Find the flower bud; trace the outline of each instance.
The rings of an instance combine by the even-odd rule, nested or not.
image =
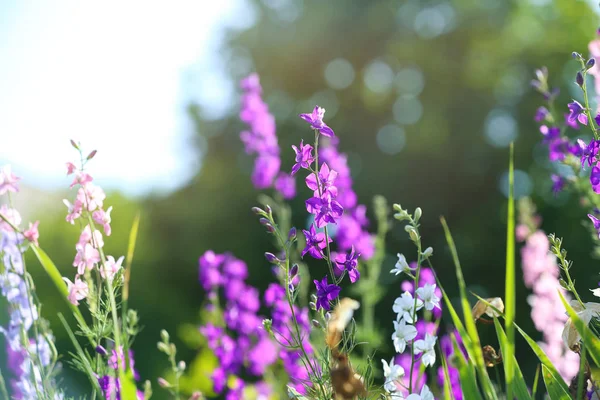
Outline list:
[[[405,231],[408,233],[410,238],[413,242],[417,242],[419,239],[418,233],[414,227],[410,225],[406,225],[408,226],[405,226]]]
[[[572,57],[575,59],[581,58],[582,57],[581,54],[580,54],[577,52],[572,52]]]
[[[290,241],[295,239],[297,234],[297,231],[295,227],[292,227],[289,232],[288,235],[288,240],[290,240]]]
[[[266,224],[266,229],[269,233],[273,233],[275,232],[275,228],[270,224],[268,224],[267,226]]]
[[[276,264],[280,263],[280,260],[273,254],[269,252],[265,252],[264,254],[267,261],[271,263]]]
[[[254,214],[259,215],[265,215],[265,211],[258,207],[252,207],[251,209]]]
[[[321,328],[321,325],[319,321],[315,319],[312,319],[311,322],[312,326],[316,328]]]
[[[418,207],[415,209],[414,216],[414,220],[417,221],[419,220],[422,214],[422,211],[420,207]]]
[[[312,295],[311,293],[310,299],[311,297],[311,301],[316,303],[317,299],[317,297],[314,293]]]
[[[315,302],[310,302],[309,305],[310,309],[314,311],[316,311],[316,306]]]
[[[165,379],[161,377],[160,376],[157,380],[160,387],[165,388],[170,388],[171,386],[169,382]]]
[[[178,363],[178,370],[183,372],[184,370],[185,372],[186,367],[186,363],[182,360]]]
[[[266,205],[265,208],[266,212],[270,215],[272,214],[272,210],[270,206],[268,205]]]
[[[169,346],[162,342],[158,342],[157,345],[158,350],[166,354],[170,354],[170,351]]]
[[[290,278],[292,279],[298,274],[299,268],[297,264],[293,264],[290,270],[289,275],[290,273]]]
[[[165,330],[164,329],[160,331],[161,338],[164,342],[168,342],[170,338],[169,335],[169,333]]]
[[[263,327],[267,333],[268,332],[270,335],[272,332],[272,320],[270,319],[264,319],[262,322]]]
[[[99,345],[98,345],[95,349],[97,353],[103,356],[107,355],[107,351],[103,346]]]
[[[78,150],[79,150],[79,144],[75,142],[75,141],[71,139],[70,142],[73,147]]]
[[[587,61],[586,66],[586,68],[589,69],[594,67],[595,65],[595,58],[591,58]]]
[[[266,218],[260,218],[259,221],[260,224],[265,226],[270,225],[270,221]]]
[[[581,71],[578,71],[576,75],[576,83],[581,87],[583,86],[584,82],[583,73],[582,75]]]
[[[289,283],[288,288],[291,294],[292,293],[293,293],[295,289],[295,287],[293,283]]]
[[[93,150],[92,153],[91,151],[87,157],[87,160],[90,160],[96,155],[97,151],[98,150]]]
[[[422,259],[425,260],[429,258],[433,253],[433,248],[431,247],[429,247],[423,251],[422,254]]]

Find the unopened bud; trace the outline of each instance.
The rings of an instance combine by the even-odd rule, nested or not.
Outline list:
[[[574,59],[581,58],[581,54],[580,54],[577,52],[572,52],[572,56]]]
[[[414,215],[414,220],[417,221],[421,218],[422,212],[421,208],[419,207],[418,206],[415,210]]]
[[[310,309],[314,311],[316,311],[316,303],[314,302],[310,302],[309,305]]]
[[[161,338],[163,341],[164,342],[168,342],[170,338],[169,335],[169,334],[166,330],[162,329],[160,333]]]
[[[265,252],[264,254],[267,261],[271,263],[276,264],[280,263],[280,260],[273,254],[269,252]]]
[[[73,140],[71,138],[70,142],[73,147],[78,150],[79,150],[79,144],[78,144]]]
[[[288,288],[291,293],[294,292],[295,288],[293,284],[294,283],[289,283]]]
[[[595,65],[595,58],[591,58],[587,61],[586,66],[586,68],[589,69],[594,67]]]
[[[297,264],[293,264],[290,270],[289,275],[290,273],[290,278],[292,279],[298,274],[299,268]]]
[[[311,293],[310,299],[311,297],[311,301],[316,303],[317,299],[317,297],[314,293],[312,295]]]
[[[99,345],[95,347],[95,349],[97,353],[104,356],[107,355],[107,351],[103,346]]]
[[[423,260],[425,260],[429,258],[433,253],[433,248],[431,247],[429,247],[422,252],[422,256]]]
[[[270,225],[270,221],[266,218],[260,218],[259,221],[259,223],[265,226]]]
[[[319,321],[315,319],[313,319],[312,321],[311,319],[311,323],[313,327],[317,328],[321,328],[321,325]]]
[[[272,210],[270,206],[268,205],[266,205],[265,208],[266,212],[270,215],[272,214]]]
[[[259,215],[264,215],[265,213],[265,211],[258,207],[252,207],[251,209],[254,214]]]
[[[186,367],[186,364],[183,360],[179,362],[177,368],[178,366],[179,371],[185,371]]]
[[[98,150],[93,150],[92,153],[91,151],[87,157],[87,160],[90,160],[96,155],[97,151]]]
[[[408,233],[410,238],[413,242],[417,242],[419,239],[419,237],[416,230],[413,226],[410,225],[406,225],[408,226],[405,226],[405,231]]]
[[[582,75],[581,71],[578,71],[576,75],[576,82],[580,87],[583,86],[584,82],[583,73]]]
[[[161,386],[163,388],[170,388],[171,386],[169,382],[165,379],[161,377],[160,376],[157,380],[160,387]]]
[[[274,233],[275,232],[275,228],[270,224],[269,224],[265,226],[267,231],[270,233]]]
[[[157,345],[158,350],[166,354],[169,354],[170,352],[169,346],[166,344],[162,342],[158,342]]]
[[[297,231],[295,227],[292,227],[289,232],[288,235],[288,240],[290,240],[290,241],[295,239],[297,234]]]
[[[264,319],[262,322],[263,328],[269,333],[273,332],[272,331],[272,320],[270,319]]]

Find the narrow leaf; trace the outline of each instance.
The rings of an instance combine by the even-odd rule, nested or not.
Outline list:
[[[519,366],[513,353],[508,353],[508,339],[500,323],[497,318],[494,318],[494,322],[503,359],[503,363],[506,375],[507,363],[507,358],[511,358],[514,366],[514,394],[519,400],[524,399],[532,399]]]
[[[516,297],[515,290],[515,221],[514,198],[514,143],[511,143],[510,148],[509,171],[509,191],[508,206],[507,229],[506,263],[505,272],[505,310],[506,348],[502,350],[504,360],[504,364],[506,384],[506,396],[509,400],[513,398],[513,381],[515,378],[515,363],[514,359],[515,349],[515,337],[514,326]],[[518,396],[519,400],[522,397]]]
[[[477,385],[476,375],[471,363],[467,362],[458,344],[454,335],[452,335],[452,339],[456,364],[458,369],[460,379],[461,387],[463,394],[463,398],[476,400],[482,398]]]
[[[571,396],[569,395],[568,388],[566,389],[557,381],[556,377],[546,366],[542,364],[542,375],[544,382],[546,386],[547,392],[551,400],[570,400]]]

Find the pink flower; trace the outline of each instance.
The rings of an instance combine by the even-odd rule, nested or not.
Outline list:
[[[10,165],[6,165],[0,169],[0,196],[8,192],[18,192],[18,188],[17,181],[21,179],[15,175],[12,171]]]
[[[13,225],[18,227],[22,221],[21,217],[19,213],[16,209],[10,208],[5,204],[0,205],[0,214]],[[5,219],[0,219],[0,231],[11,232],[14,231],[10,224],[3,220]]]
[[[104,199],[106,198],[104,191],[98,186],[91,183],[87,183],[84,187],[79,188],[76,199],[76,203],[78,200],[87,210],[91,212],[97,209],[102,208]]]
[[[32,243],[38,246],[39,233],[38,229],[39,221],[34,222],[36,223],[29,223],[29,228],[23,233],[24,237]]]
[[[75,283],[71,282],[68,278],[63,277],[63,279],[67,285],[67,288],[69,292],[67,299],[74,305],[79,305],[79,301],[84,299],[88,296],[89,290],[87,283],[81,280],[78,274],[75,278]]]
[[[67,168],[67,175],[71,175],[72,174],[77,170],[76,166],[72,163],[71,162],[67,162],[66,164]]]
[[[73,225],[75,220],[77,219],[81,216],[82,208],[82,203],[76,200],[75,204],[71,204],[67,199],[63,199],[63,203],[67,206],[68,210],[68,213],[65,220]]]
[[[520,242],[525,241],[530,233],[530,231],[527,225],[522,224],[518,224],[515,231],[516,240]]]
[[[102,209],[93,212],[93,218],[95,222],[102,225],[105,233],[107,236],[111,236],[111,227],[110,225],[111,221],[111,217],[112,205],[106,212]]]
[[[94,265],[100,261],[100,256],[98,250],[93,247],[89,242],[83,246],[79,244],[76,246],[77,252],[76,256],[73,263],[73,266],[77,267],[78,273],[80,276],[84,273],[86,269],[89,270],[93,269]]]
[[[79,240],[77,244],[79,246],[84,246],[89,243],[96,249],[102,248],[104,245],[102,234],[99,230],[94,230],[93,236],[92,234],[90,226],[86,225],[80,236]]]
[[[73,181],[71,185],[70,186],[71,188],[78,184],[82,186],[84,186],[92,182],[93,178],[88,174],[83,172],[77,172]],[[71,163],[67,163],[67,173],[69,176],[70,172],[69,171],[73,172],[73,171],[69,165]],[[70,165],[74,168],[73,164]]]
[[[115,276],[119,271],[122,267],[122,263],[124,259],[124,256],[121,256],[116,262],[113,256],[108,256],[106,262],[103,267],[100,268],[100,273],[103,278],[108,280],[112,282]]]

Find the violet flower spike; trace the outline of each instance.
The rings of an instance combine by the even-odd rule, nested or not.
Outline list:
[[[600,149],[600,141],[594,140],[590,141],[590,143],[586,145],[587,144],[580,139],[577,139],[577,142],[582,152],[581,159],[581,168],[584,169],[587,160],[588,167],[598,161],[597,156]]]
[[[313,129],[318,131],[325,136],[330,137],[334,137],[335,135],[332,129],[323,122],[324,112],[325,114],[325,109],[320,107],[317,104],[311,114],[299,114],[299,117],[309,123]]]
[[[598,236],[600,240],[600,220],[591,214],[588,214],[588,216],[592,222],[594,227],[598,233]]]
[[[328,284],[327,279],[327,275],[321,280],[323,281],[314,280],[315,285],[317,290],[316,310],[323,309],[328,311],[331,309],[330,305],[330,301],[335,300],[339,295],[341,288],[334,284]]]
[[[356,253],[353,245],[349,254],[340,254],[335,258],[335,262],[340,270],[344,269],[348,272],[351,283],[355,283],[360,277],[360,273],[357,268],[358,262],[358,258],[360,257],[360,253]]]
[[[564,178],[558,175],[552,173],[551,178],[551,179],[553,183],[552,188],[554,195],[557,195],[564,187],[566,182],[565,182]]]
[[[343,208],[337,201],[333,199],[329,193],[324,193],[322,197],[313,197],[305,201],[307,211],[315,215],[315,222],[317,227],[321,228],[328,224],[326,223],[331,223],[335,224],[337,220],[343,215]]]
[[[308,253],[314,258],[319,259],[323,259],[323,249],[325,249],[327,245],[325,241],[325,236],[323,232],[318,232],[317,234],[314,224],[311,224],[309,230],[303,230],[304,235],[306,239],[306,247],[302,250],[301,256],[304,257]],[[332,242],[332,238],[328,238],[330,243]]]
[[[569,102],[568,107],[570,111],[568,118],[569,122],[573,122],[576,120],[583,125],[587,125],[588,119],[585,113],[585,109],[580,103],[574,100],[570,104]]]
[[[595,193],[600,193],[600,163],[597,163],[592,169],[591,173],[590,174],[590,181],[592,188]]]
[[[314,196],[318,197],[320,193],[324,194],[327,193],[331,194],[334,198],[337,197],[338,191],[337,187],[334,184],[336,178],[338,174],[336,170],[330,169],[327,163],[323,163],[318,173],[319,177],[318,182],[315,173],[311,173],[306,177],[305,182],[308,188],[314,191]],[[321,191],[319,191],[319,183],[321,187]]]

